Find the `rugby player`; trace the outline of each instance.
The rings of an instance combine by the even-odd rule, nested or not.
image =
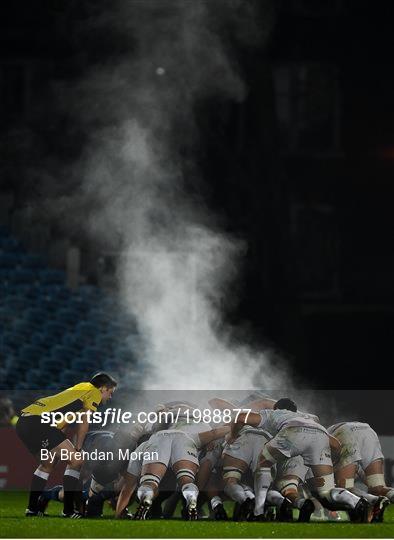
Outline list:
[[[259,493],[255,491],[253,499],[246,493],[244,487],[241,483],[242,476],[249,470],[254,474],[258,466],[260,453],[263,447],[271,438],[270,434],[263,430],[245,425],[240,431],[236,440],[226,445],[223,451],[223,478],[225,483],[224,492],[233,500],[240,504],[240,508],[238,514],[238,520],[249,519],[264,520],[264,508],[265,498],[262,502]],[[291,502],[282,495],[276,490],[269,490],[267,494],[267,504],[275,506],[278,510],[278,520],[283,521],[288,521],[292,520],[291,508]]]
[[[42,450],[48,450],[59,458],[62,450],[66,450],[68,458],[63,480],[64,496],[63,517],[81,518],[80,512],[74,513],[74,501],[75,493],[81,491],[80,480],[80,470],[83,462],[74,453],[81,450],[89,426],[86,415],[82,414],[82,423],[77,424],[77,432],[75,445],[67,438],[63,430],[67,425],[66,421],[58,422],[56,427],[42,421],[41,414],[45,412],[77,412],[96,411],[99,404],[104,403],[111,398],[118,383],[109,375],[100,371],[88,382],[79,383],[55,395],[37,399],[34,403],[22,409],[20,417],[16,425],[17,434],[30,452],[40,459],[41,463],[33,474],[28,505],[25,515],[30,517],[39,515],[38,500],[44,489],[57,460],[41,459]]]
[[[358,520],[364,522],[368,522],[368,502],[345,489],[335,487],[330,447],[330,442],[336,449],[339,442],[330,436],[325,428],[313,420],[298,413],[296,404],[288,398],[283,398],[276,402],[273,409],[264,409],[257,413],[241,413],[232,426],[231,436],[234,441],[245,424],[265,430],[274,437],[265,444],[260,456],[260,462],[255,474],[255,496],[259,498],[259,505],[263,506],[267,492],[272,480],[271,473],[271,467],[276,463],[281,462],[288,458],[301,455],[305,464],[310,467],[316,481],[315,486],[319,499],[328,503],[339,503],[350,509],[354,510]],[[313,511],[315,506],[311,505],[309,516]]]
[[[369,424],[360,422],[340,422],[328,428],[328,432],[339,440],[341,444],[341,451],[338,460],[335,464],[335,477],[337,485],[364,497],[374,506],[374,515],[372,519],[382,520],[384,511],[389,502],[394,503],[394,488],[386,487],[384,476],[384,458],[378,436]],[[360,466],[365,476],[364,480],[369,493],[362,492],[355,487],[354,482]]]
[[[145,450],[151,455],[148,459],[144,459],[139,487],[137,493],[140,504],[133,519],[145,519],[154,499],[157,495],[160,483],[169,466],[173,471],[186,503],[188,519],[197,519],[197,500],[199,491],[194,479],[199,468],[198,450],[203,446],[224,436],[230,430],[228,426],[211,429],[210,423],[202,422],[194,422],[187,412],[192,410],[191,404],[177,402],[166,408],[166,412],[171,414],[167,417],[172,418],[164,431],[162,428],[151,436]]]

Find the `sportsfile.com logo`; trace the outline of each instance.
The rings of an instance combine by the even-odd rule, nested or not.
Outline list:
[[[180,408],[171,410],[149,411],[139,411],[137,414],[130,411],[121,411],[123,409],[109,408],[104,411],[89,411],[68,412],[64,413],[60,411],[46,412],[41,413],[41,422],[54,427],[65,424],[71,424],[75,423],[79,424],[86,423],[99,425],[104,427],[110,424],[137,424],[141,425],[150,424],[176,425],[180,422],[184,424],[229,424],[237,421],[239,414],[246,413],[246,421],[251,409],[226,409],[222,410],[218,409],[188,409]]]

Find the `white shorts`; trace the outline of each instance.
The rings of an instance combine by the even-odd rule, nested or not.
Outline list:
[[[197,465],[199,464],[197,447],[194,441],[184,433],[180,432],[173,432],[159,431],[150,437],[144,451],[150,454],[149,458],[143,460],[143,465],[151,463],[161,463],[169,467],[182,460],[186,460],[194,463]]]
[[[353,423],[347,423],[339,426],[332,435],[337,438],[342,443],[341,453],[339,461],[336,465],[336,469],[342,468],[350,464],[358,462],[364,470],[374,461],[380,459],[384,459],[379,439],[376,433],[368,424],[364,423],[355,422]]]
[[[270,441],[269,445],[279,451],[288,458],[298,456],[302,456],[305,465],[309,466],[316,465],[332,465],[331,454],[328,435],[323,431],[314,427],[296,426],[281,429],[274,438]]]
[[[256,470],[259,461],[259,457],[264,446],[269,439],[263,435],[249,432],[247,432],[238,437],[231,445],[226,445],[223,451],[223,459],[227,455],[245,462],[252,472]]]
[[[295,476],[299,478],[303,483],[309,469],[304,463],[302,456],[297,456],[285,460],[277,464],[275,482],[287,476]]]

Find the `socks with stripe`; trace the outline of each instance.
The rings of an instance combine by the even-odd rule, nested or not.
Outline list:
[[[79,479],[80,475],[79,471],[72,469],[66,468],[63,479],[64,497],[64,508],[63,510],[64,514],[69,515],[74,513],[74,500],[77,493],[80,487]]]
[[[28,509],[33,512],[37,512],[38,508],[38,500],[40,496],[45,488],[47,481],[49,477],[49,473],[44,472],[39,468],[37,468],[33,475],[31,484],[29,500]]]

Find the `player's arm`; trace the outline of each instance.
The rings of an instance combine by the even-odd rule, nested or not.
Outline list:
[[[226,400],[219,398],[213,398],[208,401],[208,402],[210,406],[214,409],[224,410],[227,409],[233,410],[236,406],[236,405]]]
[[[138,478],[136,476],[126,473],[125,478],[124,484],[119,494],[117,502],[115,517],[118,519],[125,517],[125,510],[136,488],[138,482]]]
[[[262,399],[252,401],[252,402],[248,403],[245,407],[247,406],[247,408],[256,411],[258,411],[262,409],[273,409],[274,406],[276,402],[277,401],[269,398],[262,398]]]
[[[88,416],[85,411],[83,412],[82,412],[80,416],[81,418],[81,422],[77,424],[76,436],[75,445],[76,449],[79,450],[81,449],[85,439],[85,437],[89,429],[89,425]]]
[[[260,413],[257,413],[248,411],[246,412],[242,412],[236,415],[234,421],[231,426],[231,430],[229,442],[233,441],[237,438],[240,431],[245,425],[249,425],[257,428],[260,424],[262,419]]]
[[[227,425],[212,429],[212,430],[200,433],[198,435],[202,446],[204,446],[215,440],[225,437],[230,431],[230,424],[227,424]]]

